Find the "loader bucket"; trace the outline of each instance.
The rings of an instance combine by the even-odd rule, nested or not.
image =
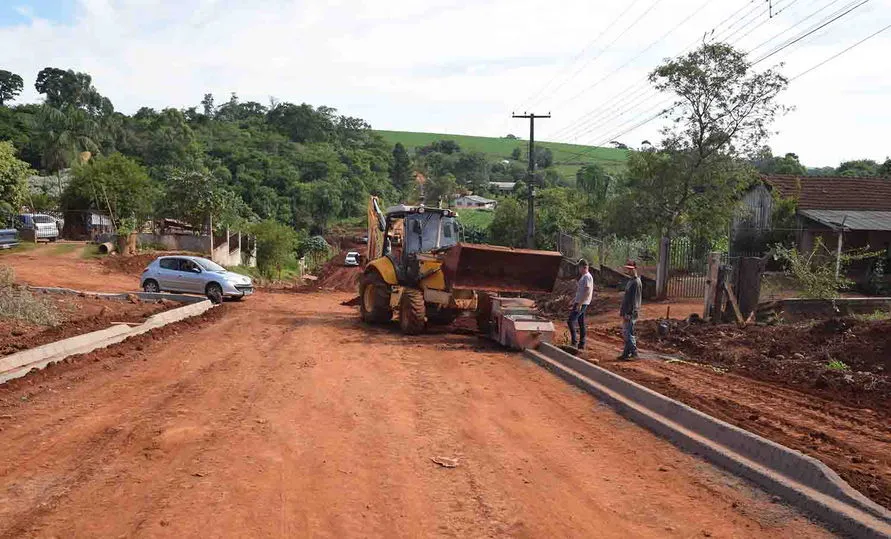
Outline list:
[[[496,292],[552,292],[559,270],[562,256],[559,252],[518,249],[495,246],[460,243],[448,249],[444,258],[443,269],[447,287],[454,290],[472,290]]]

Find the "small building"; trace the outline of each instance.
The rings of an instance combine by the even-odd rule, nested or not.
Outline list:
[[[496,193],[504,195],[512,193],[514,190],[517,182],[489,182],[490,190]]]
[[[457,208],[472,209],[495,209],[498,201],[475,195],[466,195],[458,197],[455,201],[455,205]]]
[[[744,236],[761,236],[774,230],[774,197],[796,200],[794,233],[799,252],[809,252],[813,250],[816,238],[820,237],[827,248],[835,252],[840,243],[843,250],[869,247],[870,251],[884,252],[887,260],[891,261],[891,179],[874,177],[816,177],[777,175],[765,176],[745,193],[742,200],[746,210],[733,221],[732,234],[736,238]],[[854,264],[852,277],[859,280],[862,274],[860,264]]]

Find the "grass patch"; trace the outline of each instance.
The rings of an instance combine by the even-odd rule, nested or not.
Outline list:
[[[848,371],[851,368],[846,364],[839,360],[833,360],[826,364],[827,369],[840,372]]]
[[[81,244],[67,243],[62,244],[53,245],[51,253],[53,255],[64,255],[72,253],[81,247]]]
[[[22,242],[17,245],[7,250],[0,251],[0,253],[19,253],[28,252],[37,248],[37,244],[33,242]]]
[[[495,212],[491,210],[463,209],[459,209],[457,212],[460,223],[466,226],[472,226],[483,230],[487,230],[492,222],[493,221]]]
[[[509,159],[514,148],[520,147],[525,156],[528,149],[528,140],[475,136],[376,130],[390,144],[401,143],[410,151],[438,140],[453,140],[461,147],[462,151],[476,151],[484,153],[492,161]],[[627,154],[626,150],[552,142],[536,141],[536,146],[549,148],[553,154],[560,175],[565,178],[574,178],[576,172],[583,164],[598,163],[609,172],[619,172],[625,169]]]
[[[251,277],[255,284],[266,284],[270,280],[263,276],[258,267],[242,266],[230,266],[225,268],[230,271]],[[289,265],[282,269],[280,276],[276,275],[274,281],[295,281],[301,278],[300,273],[296,265],[291,266]]]
[[[81,258],[86,259],[98,259],[107,256],[99,253],[99,244],[87,244],[81,254]]]
[[[58,314],[53,304],[45,299],[36,296],[26,288],[14,284],[15,278],[14,271],[7,267],[0,267],[0,318],[19,320],[45,326],[57,325],[59,321]]]
[[[859,314],[853,315],[853,319],[854,318],[861,321],[870,322],[875,322],[891,320],[891,312],[887,311],[879,310],[874,311],[876,312],[865,314]]]

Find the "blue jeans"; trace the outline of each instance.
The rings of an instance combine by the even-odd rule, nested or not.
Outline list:
[[[633,316],[629,319],[625,319],[623,322],[623,335],[625,342],[624,349],[622,355],[626,357],[637,355],[638,352],[636,344],[636,338],[634,334],[634,328],[637,318],[638,317]]]
[[[588,305],[581,305],[571,310],[568,320],[568,324],[571,338],[571,344],[574,346],[584,346],[586,337],[585,314]],[[578,332],[578,341],[577,338],[577,330]],[[576,323],[578,327],[576,330]]]

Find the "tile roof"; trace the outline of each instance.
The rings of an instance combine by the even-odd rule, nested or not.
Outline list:
[[[858,210],[891,211],[891,178],[865,177],[830,177],[775,175],[771,176],[763,175],[762,180],[786,198],[797,198],[799,210],[815,209],[824,210]]]

